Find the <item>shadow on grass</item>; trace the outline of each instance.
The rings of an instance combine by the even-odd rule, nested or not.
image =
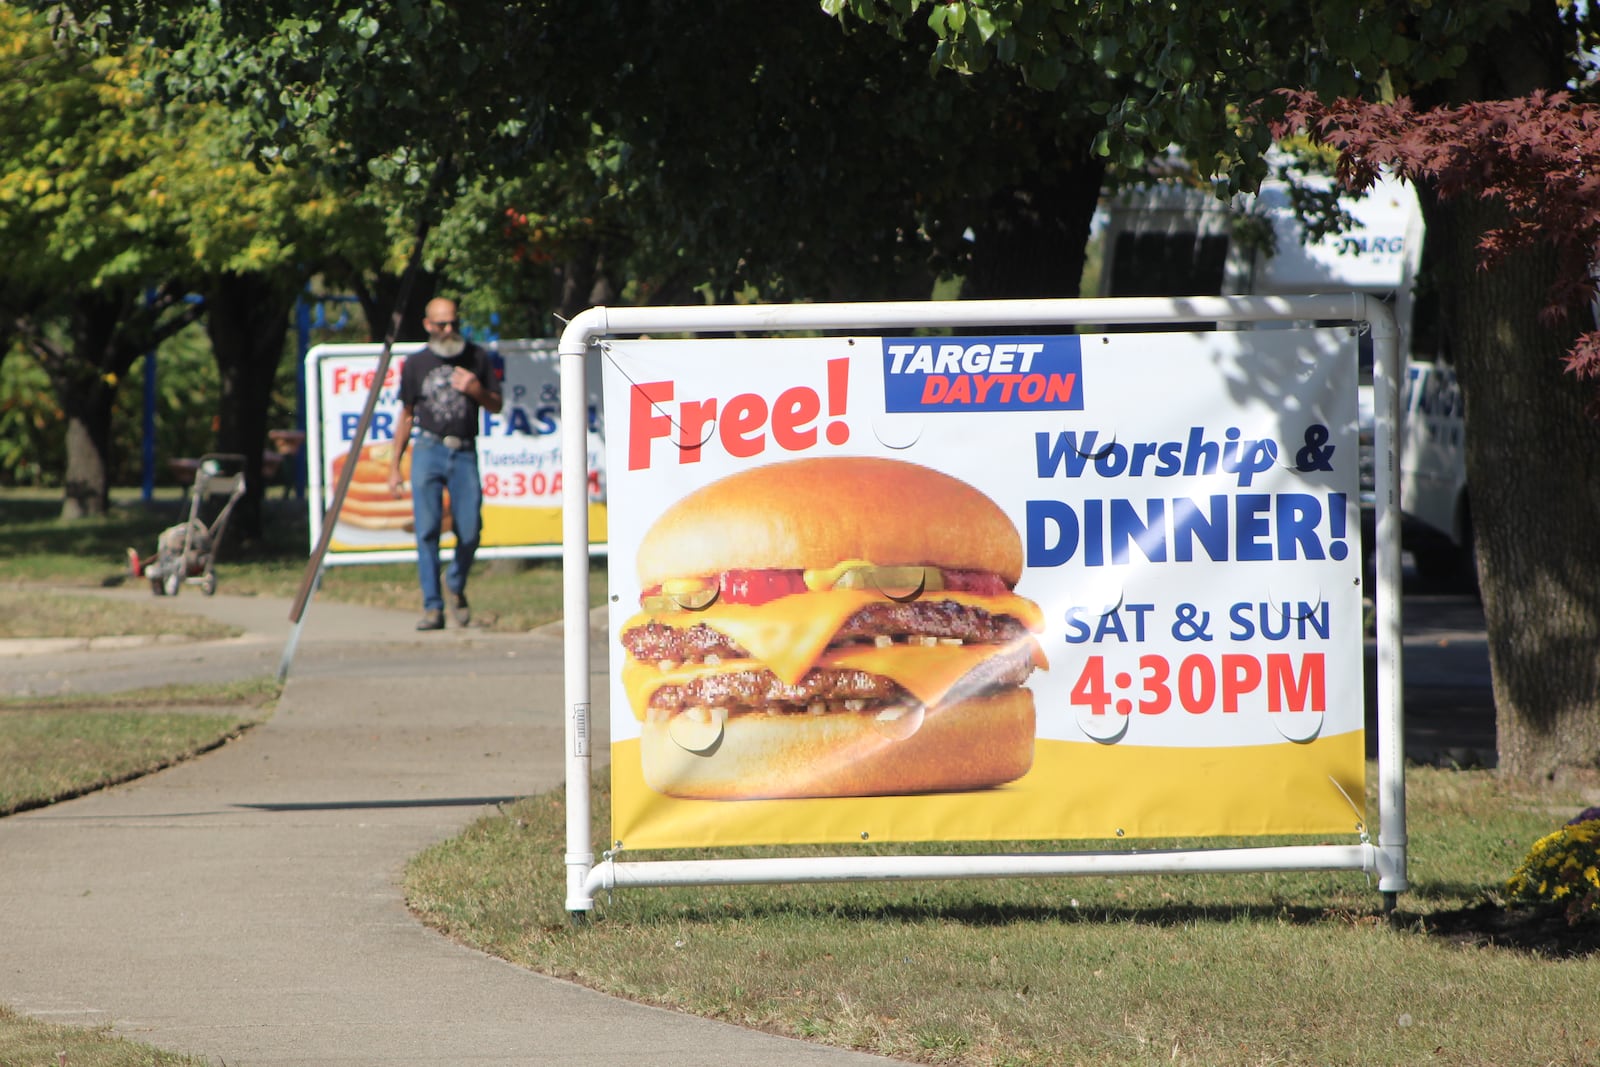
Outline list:
[[[1562,907],[1551,905],[1504,907],[1489,900],[1470,907],[1415,917],[1427,934],[1468,947],[1510,949],[1549,959],[1574,959],[1588,956],[1600,950],[1600,916],[1591,915],[1570,923]]]
[[[25,561],[31,557],[41,561],[36,565],[49,572],[52,559],[103,560],[107,564],[103,584],[112,586],[126,580],[126,550],[132,546],[142,554],[154,551],[160,532],[188,518],[190,503],[188,496],[159,496],[148,503],[115,504],[105,515],[68,521],[60,520],[61,499],[0,494],[0,559]],[[239,522],[229,522],[218,555],[229,562],[274,563],[300,563],[305,560],[308,537],[307,505],[303,500],[273,496],[263,500],[261,537],[248,537]],[[214,508],[202,507],[201,520],[212,521]],[[25,574],[28,568],[24,561],[18,567]]]
[[[904,903],[856,904],[846,902],[799,909],[792,904],[754,905],[746,908],[689,910],[678,913],[681,918],[724,921],[730,917],[757,919],[804,910],[847,922],[887,922],[913,926],[933,920],[975,928],[994,928],[1025,925],[1138,925],[1159,928],[1173,928],[1203,924],[1228,925],[1239,922],[1266,920],[1300,926],[1320,925],[1332,921],[1346,924],[1382,921],[1377,904],[1368,912],[1266,902],[1223,905],[1170,904],[1134,907],[1058,904],[1009,904],[979,901],[943,903],[927,899]]]
[[[105,516],[68,521],[59,520],[60,500],[6,499],[0,509],[0,557],[12,558],[43,553],[107,559],[113,566],[121,562],[126,547],[131,544],[144,549],[147,540],[152,547],[159,532],[180,519],[179,507],[169,501],[143,506],[114,508]]]
[[[1546,906],[1503,906],[1490,898],[1499,885],[1461,883],[1413,887],[1401,900],[1479,899],[1467,907],[1433,911],[1398,909],[1386,915],[1381,900],[1374,899],[1369,907],[1338,904],[1312,906],[1266,901],[1213,905],[1173,903],[1145,906],[1076,905],[1071,903],[1011,903],[987,901],[943,901],[930,897],[901,902],[874,901],[809,903],[790,899],[721,901],[685,905],[674,910],[675,919],[688,922],[762,921],[775,918],[811,916],[852,923],[888,923],[914,927],[934,921],[976,928],[995,928],[1030,925],[1139,926],[1160,929],[1267,922],[1300,927],[1329,926],[1388,926],[1399,932],[1438,939],[1465,947],[1506,949],[1554,960],[1586,957],[1600,950],[1600,916],[1591,916],[1570,924],[1561,908]]]

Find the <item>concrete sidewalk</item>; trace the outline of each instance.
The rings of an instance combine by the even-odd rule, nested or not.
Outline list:
[[[405,909],[399,885],[406,859],[507,799],[559,786],[564,772],[560,631],[508,636],[469,629],[417,634],[413,615],[319,602],[312,603],[280,706],[268,722],[218,751],[139,781],[0,822],[0,1003],[49,1022],[110,1027],[120,1035],[234,1067],[269,1065],[577,1064],[611,1060],[652,1065],[809,1065],[887,1062],[609,998],[466,949],[420,926]],[[232,622],[245,636],[224,641],[79,650],[39,647],[0,662],[4,693],[88,692],[276,673],[289,633],[287,600],[185,594],[169,600],[128,590],[102,592]],[[595,745],[606,745],[603,679],[596,673]]]

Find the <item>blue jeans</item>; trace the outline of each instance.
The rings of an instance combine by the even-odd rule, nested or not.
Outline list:
[[[481,489],[476,451],[473,447],[456,452],[442,443],[419,437],[412,442],[411,478],[419,576],[425,611],[443,610],[444,603],[440,581],[440,541],[445,493],[448,489],[452,526],[456,541],[454,556],[445,576],[446,586],[454,593],[463,593],[481,534]]]

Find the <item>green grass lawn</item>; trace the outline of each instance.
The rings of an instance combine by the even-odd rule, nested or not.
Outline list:
[[[565,914],[564,809],[559,792],[522,801],[417,857],[407,873],[408,900],[420,917],[453,937],[524,966],[630,998],[771,1031],[927,1063],[988,1065],[1587,1064],[1600,1063],[1599,928],[1551,932],[1549,914],[1524,913],[1522,924],[1492,923],[1506,878],[1532,842],[1584,806],[1576,790],[1523,794],[1488,773],[1414,768],[1410,774],[1411,889],[1387,918],[1374,885],[1358,872],[1084,877],[1067,879],[628,890],[601,896],[591,922],[574,927]],[[607,789],[597,787],[595,840],[607,839]],[[1045,850],[1126,845],[1061,842],[1020,844],[1019,849]],[[771,855],[774,849],[673,854],[679,858]]]
[[[145,775],[224,744],[268,716],[280,690],[275,682],[259,679],[223,685],[185,685],[106,694],[0,698],[0,816],[40,807]]]
[[[413,859],[405,881],[415,914],[452,937],[524,966],[638,1000],[794,1036],[933,1064],[1195,1064],[1560,1064],[1600,1064],[1600,922],[1569,924],[1549,911],[1504,906],[1505,881],[1534,841],[1598,797],[1569,782],[1539,790],[1513,786],[1489,772],[1412,768],[1409,772],[1410,889],[1387,917],[1375,886],[1358,873],[1161,876],[638,890],[602,895],[589,923],[573,926],[565,912],[565,816],[560,792],[521,800]],[[0,814],[46,803],[200,754],[268,715],[277,689],[263,681],[242,685],[0,702]],[[152,627],[149,617],[98,612],[74,591],[117,580],[127,544],[151,544],[178,508],[121,507],[105,519],[64,525],[53,518],[58,500],[0,494],[0,602],[13,636],[90,635]],[[92,1067],[192,1063],[95,1032],[50,1026],[0,1010],[0,1064],[86,1064]],[[293,596],[308,554],[303,519],[287,501],[263,543],[218,564],[222,593]],[[509,566],[474,585],[474,611],[501,629],[523,628],[559,615],[559,566]],[[417,597],[410,567],[359,566],[330,570],[320,595],[413,610]],[[596,785],[594,840],[606,840],[608,790]],[[1106,842],[1033,843],[1018,849],[1128,847]],[[685,858],[772,855],[773,849],[681,853]],[[604,576],[591,569],[596,604]]]

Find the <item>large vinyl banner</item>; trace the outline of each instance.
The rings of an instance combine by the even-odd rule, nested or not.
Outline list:
[[[629,849],[764,843],[1081,838],[1357,832],[1364,805],[1362,599],[1357,491],[1357,350],[1349,329],[1030,336],[619,341],[603,345],[608,433],[613,838]]]
[[[560,554],[562,480],[559,423],[559,360],[553,341],[502,341],[490,351],[502,375],[503,409],[498,415],[482,412],[477,445],[483,496],[482,556],[554,556]],[[398,417],[400,372],[405,358],[421,345],[395,345],[367,437],[355,455],[357,466],[329,543],[330,562],[380,561],[415,556],[411,498],[390,495],[386,482]],[[353,454],[352,441],[381,356],[381,344],[320,345],[307,352],[306,369],[308,408],[311,540],[315,545],[337,481]],[[592,374],[588,459],[591,543],[604,544],[607,534],[600,379],[598,369]],[[454,544],[447,526],[441,543],[448,551]],[[409,485],[409,449],[401,461]]]

